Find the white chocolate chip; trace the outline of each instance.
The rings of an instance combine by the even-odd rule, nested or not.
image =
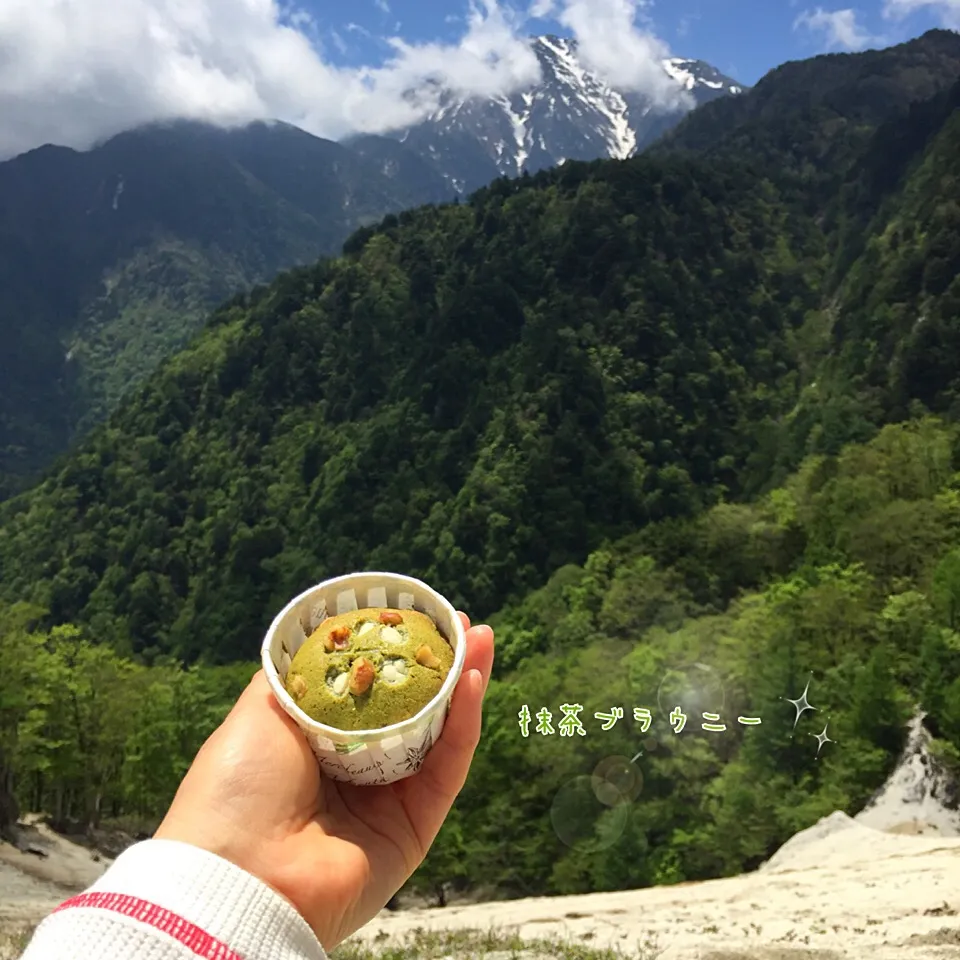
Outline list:
[[[339,696],[343,695],[346,691],[349,679],[349,675],[347,673],[343,673],[338,675],[333,682],[333,689],[335,694]]]
[[[375,627],[375,623],[371,621],[365,621],[359,628],[357,631],[357,636],[361,637],[363,636]]]
[[[381,675],[386,682],[394,684],[399,683],[407,678],[407,663],[402,659],[393,659],[385,662],[382,668]]]
[[[383,626],[380,635],[383,642],[392,644],[396,644],[403,641],[403,636],[394,626]]]

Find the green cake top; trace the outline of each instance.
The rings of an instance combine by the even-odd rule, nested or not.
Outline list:
[[[455,652],[430,618],[419,611],[369,607],[323,620],[294,656],[286,678],[285,688],[301,711],[320,723],[342,730],[378,729],[413,717],[438,694],[452,666]]]

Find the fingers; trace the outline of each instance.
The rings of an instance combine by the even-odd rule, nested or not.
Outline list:
[[[419,774],[412,779],[411,788],[422,794],[429,794],[429,802],[423,805],[423,810],[429,810],[437,830],[451,804],[465,782],[480,735],[482,722],[482,702],[490,677],[494,651],[494,636],[491,627],[484,625],[471,628],[467,633],[467,649],[463,673],[455,691],[441,737],[427,757]]]
[[[466,635],[467,647],[462,675],[455,692],[439,744],[445,744],[441,753],[450,754],[454,751],[463,755],[454,766],[463,765],[463,780],[479,738],[483,696],[486,690],[492,668],[494,635],[491,627],[484,625],[469,629]],[[449,764],[453,758],[448,754],[446,759]]]
[[[483,677],[478,670],[472,669],[461,677],[456,689],[441,737],[427,756],[419,773],[408,781],[407,792],[414,795],[414,803],[407,809],[410,816],[418,821],[418,833],[426,836],[428,844],[438,831],[454,800],[464,785],[475,750],[480,738],[484,687]]]
[[[261,669],[256,672],[232,709],[230,713],[244,713],[252,709],[262,711],[265,705],[276,701],[264,671]]]
[[[458,684],[440,741],[445,744],[446,761],[449,765],[454,752],[458,755],[454,767],[463,766],[462,785],[480,737],[484,688],[483,676],[478,669],[470,669],[463,676]]]
[[[483,691],[485,692],[490,680],[494,655],[494,632],[488,625],[482,625],[470,629],[467,633],[467,648],[464,666],[464,674],[473,668],[480,672],[483,682]]]
[[[467,653],[464,668],[464,674],[471,669],[478,669],[484,680],[484,691],[488,685],[492,668],[493,654],[493,631],[489,626],[483,625],[472,629],[470,619],[463,611],[457,611],[467,635]]]
[[[239,723],[251,724],[254,729],[277,735],[280,725],[302,738],[299,728],[296,723],[286,712],[275,697],[264,672],[261,668],[256,672],[232,709],[224,722],[232,725]]]

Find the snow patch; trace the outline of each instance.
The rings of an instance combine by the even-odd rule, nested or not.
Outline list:
[[[515,172],[519,175],[523,170],[524,165],[529,155],[528,143],[529,135],[527,127],[530,117],[530,108],[525,109],[522,114],[515,111],[509,97],[502,97],[497,101],[504,111],[512,127],[517,148],[515,160]]]
[[[627,110],[627,104],[623,97],[617,92],[607,87],[608,95],[604,108],[609,106],[609,110],[603,109],[611,123],[614,140],[611,156],[617,159],[625,159],[633,155],[637,147],[637,137],[626,118]]]
[[[566,51],[562,47],[555,44],[553,42],[548,36],[541,36],[539,39],[540,44],[545,47],[559,57],[566,57]]]
[[[565,139],[571,137],[592,155],[604,155],[621,160],[637,154],[641,119],[657,109],[649,98],[622,94],[580,62],[575,41],[551,36],[533,37],[532,44],[543,66],[543,82],[510,95],[464,100],[447,93],[428,121],[439,125],[438,134],[462,131],[484,144],[501,174],[516,176],[522,174],[537,144],[544,153],[572,149]],[[681,90],[690,91],[700,86],[720,92],[742,93],[744,88],[734,85],[713,68],[699,60],[674,57],[660,61],[663,71]],[[436,162],[449,151],[427,144],[426,153]],[[504,121],[490,113],[490,108],[503,110]],[[540,122],[551,128],[541,135]],[[400,140],[406,141],[410,131],[406,130]],[[557,119],[563,129],[555,129]]]
[[[696,84],[696,79],[692,73],[687,70],[683,69],[682,64],[688,63],[688,61],[675,60],[663,60],[663,67],[666,72],[683,87],[688,90],[692,90]]]
[[[608,128],[596,131],[607,141],[608,155],[616,159],[625,159],[635,153],[637,145],[637,136],[627,120],[627,104],[623,97],[598,77],[584,69],[568,44],[557,44],[545,37],[540,42],[555,55],[555,74],[559,80],[572,90],[580,104],[591,109],[607,121]],[[566,94],[561,94],[564,103],[570,106],[570,100]],[[577,108],[577,115],[583,116],[582,110]]]
[[[457,194],[464,194],[465,183],[466,182],[447,173],[443,173],[442,175],[449,183]]]

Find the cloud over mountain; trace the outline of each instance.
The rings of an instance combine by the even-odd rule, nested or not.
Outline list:
[[[6,0],[0,7],[0,109],[5,121],[0,130],[0,159],[50,141],[79,148],[137,124],[180,117],[226,123],[278,117],[322,136],[337,138],[352,132],[374,132],[415,123],[435,109],[442,89],[483,96],[506,94],[537,81],[540,67],[525,35],[526,18],[496,0],[477,0],[470,6],[459,36],[448,42],[411,43],[397,37],[384,38],[391,51],[382,66],[347,68],[335,65],[322,52],[317,25],[305,11],[286,9],[272,0],[126,0]],[[538,2],[572,32],[598,71],[612,71],[617,85],[638,88],[655,99],[674,95],[657,65],[669,50],[640,17],[643,5],[635,0],[567,0],[555,3]]]

